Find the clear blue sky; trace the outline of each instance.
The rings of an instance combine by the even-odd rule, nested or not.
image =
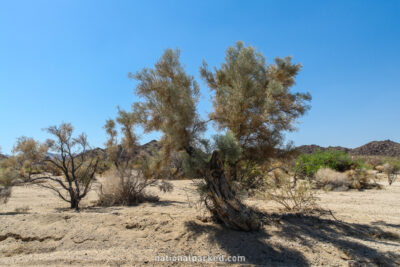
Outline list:
[[[117,104],[128,110],[135,99],[133,92],[135,82],[127,78],[127,72],[135,72],[146,66],[151,67],[160,56],[165,48],[179,48],[183,51],[181,59],[187,71],[199,80],[203,96],[199,108],[203,115],[211,109],[208,90],[199,77],[198,68],[204,58],[212,66],[222,63],[226,48],[239,39],[263,52],[269,62],[276,56],[292,55],[295,62],[301,62],[304,67],[297,80],[296,90],[309,92],[313,95],[312,109],[298,124],[298,131],[287,136],[298,145],[306,144],[358,146],[372,140],[390,139],[400,142],[400,66],[400,0],[325,1],[179,1],[175,0],[165,1],[38,0],[32,1],[0,0],[0,145],[5,153],[9,153],[17,137],[24,135],[43,140],[49,136],[40,129],[63,121],[72,123],[78,132],[86,132],[92,145],[102,146],[106,137],[102,128],[105,119],[115,117]],[[141,138],[141,142],[146,142],[156,135]]]

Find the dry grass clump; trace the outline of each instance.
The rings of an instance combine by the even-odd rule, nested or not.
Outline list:
[[[327,168],[322,168],[315,174],[316,186],[319,188],[321,188],[327,191],[345,191],[351,189],[356,189],[358,190],[372,188],[376,188],[380,186],[375,182],[375,175],[367,170],[361,169],[351,170],[343,173],[335,171],[331,169]]]
[[[121,205],[128,206],[134,205],[143,202],[157,202],[159,198],[146,192],[146,187],[151,185],[148,181],[138,175],[129,175],[124,177],[123,179],[115,173],[117,171],[109,171],[106,176],[107,177],[100,187],[99,198],[97,204],[100,206],[117,206]],[[156,182],[155,180],[153,184]]]
[[[320,168],[315,175],[316,185],[319,188],[321,188],[327,191],[341,191],[348,190],[350,186],[350,181],[345,173],[338,172],[328,168]]]

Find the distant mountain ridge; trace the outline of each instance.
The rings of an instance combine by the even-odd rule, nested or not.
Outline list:
[[[352,155],[373,156],[381,156],[400,157],[400,143],[395,142],[390,140],[386,140],[382,141],[373,141],[368,143],[364,145],[353,149],[339,146],[334,146],[324,147],[313,144],[311,145],[303,145],[296,148],[300,153],[306,154],[310,154],[315,152],[319,150],[324,151],[328,150],[341,151],[348,153]],[[160,150],[160,145],[155,139],[149,142],[138,147],[137,155],[142,154],[152,154],[152,150]],[[99,155],[105,159],[106,153],[105,149],[101,148],[96,148],[87,152],[90,153]],[[0,154],[0,160],[7,158],[8,156]],[[50,154],[48,155],[54,156],[54,154]]]
[[[309,154],[313,153],[319,150],[323,151],[330,150],[338,151],[343,151],[352,155],[375,156],[381,156],[400,157],[400,143],[395,142],[390,140],[386,140],[382,141],[373,141],[359,147],[352,149],[339,146],[332,147],[332,146],[327,147],[323,147],[316,145],[305,145],[297,147],[297,149],[300,153]]]
[[[318,150],[324,151],[329,150],[343,151],[352,155],[375,156],[381,156],[400,157],[400,143],[395,142],[390,140],[386,140],[382,141],[373,141],[359,147],[353,149],[340,146],[335,146],[323,147],[316,145],[305,145],[297,147],[297,150],[303,153],[307,153],[307,154],[315,152]],[[147,153],[151,153],[152,149],[159,150],[161,145],[155,140],[153,140],[141,146],[140,146],[139,150]]]
[[[311,145],[303,145],[296,148],[300,153],[306,154],[310,154],[314,153],[319,150],[324,151],[328,150],[341,151],[348,153],[352,150],[351,149],[339,146],[336,146],[322,147],[318,145],[313,144]]]

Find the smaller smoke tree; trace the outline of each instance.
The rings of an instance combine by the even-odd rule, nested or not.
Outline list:
[[[79,205],[82,199],[86,196],[90,189],[96,172],[99,161],[99,157],[89,152],[90,148],[85,133],[73,138],[73,126],[67,123],[63,123],[59,126],[51,126],[45,130],[55,138],[53,139],[48,139],[45,143],[41,144],[33,139],[24,137],[18,139],[16,146],[14,148],[14,155],[12,159],[15,163],[14,167],[18,170],[19,175],[23,180],[31,182],[38,182],[37,185],[53,191],[63,200],[69,203],[71,209],[79,210]]]

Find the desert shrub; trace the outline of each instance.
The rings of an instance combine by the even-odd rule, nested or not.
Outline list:
[[[392,163],[385,163],[383,167],[383,171],[387,176],[388,182],[390,186],[396,179],[399,174],[400,170],[400,162],[394,161],[390,162]]]
[[[262,168],[256,162],[249,160],[245,160],[238,163],[234,166],[229,165],[225,167],[226,173],[230,175],[232,181],[236,191],[242,194],[248,194],[252,195],[252,192],[260,188],[264,185],[264,174]]]
[[[316,208],[316,201],[317,199],[313,191],[313,182],[308,179],[302,180],[295,183],[293,179],[288,175],[277,172],[275,172],[274,177],[269,177],[265,179],[267,179],[264,196],[267,200],[271,200],[276,202],[283,206],[285,210],[289,211],[304,212],[308,212]]]
[[[350,189],[358,189],[356,190],[375,188],[380,188],[380,185],[375,182],[375,178],[376,178],[375,174],[371,173],[371,172],[365,169],[354,169],[356,170],[351,170],[347,172],[346,173],[349,179],[350,183]]]
[[[158,187],[161,192],[165,192],[164,193],[173,191],[174,187],[172,183],[168,182],[169,181],[161,180],[163,181],[159,182]]]
[[[112,171],[110,171],[100,189],[98,204],[100,206],[117,206],[121,205],[128,206],[134,205],[143,202],[154,202],[158,201],[158,197],[147,193],[145,189],[149,184],[135,171],[131,170],[132,174],[125,174],[124,179],[120,179],[120,174],[117,173],[117,169]]]
[[[137,150],[138,146],[136,136],[133,130],[133,126],[135,123],[135,119],[125,111],[119,110],[118,116],[116,122],[111,119],[106,121],[104,128],[108,136],[106,144],[107,161],[112,164],[112,168],[108,172],[108,176],[104,183],[100,186],[98,205],[103,206],[125,205],[130,206],[141,202],[152,201],[150,202],[158,201],[158,197],[151,195],[146,192],[146,187],[157,184],[159,179],[165,174],[165,169],[162,168],[161,159],[157,153],[154,155],[147,154],[137,157]],[[171,190],[173,186],[162,185],[159,190]],[[123,135],[120,139],[118,135],[117,122]]]
[[[317,188],[321,188],[327,191],[343,191],[351,189],[357,189],[357,190],[380,187],[375,183],[374,178],[375,178],[374,174],[369,171],[365,169],[356,169],[347,171],[343,173],[327,168],[320,168],[315,175],[315,184]]]
[[[317,172],[321,168],[329,168],[336,171],[343,172],[352,169],[360,169],[364,167],[364,163],[361,159],[357,160],[353,160],[348,154],[342,151],[336,151],[329,150],[322,152],[323,151],[318,151],[312,154],[304,154],[300,155],[296,161],[296,167],[299,174],[304,177],[313,177]]]
[[[342,190],[348,190],[350,186],[350,181],[348,177],[345,173],[341,173],[331,169],[327,168],[321,168],[316,172],[315,176],[316,186],[319,188],[323,188],[323,189],[328,191],[335,190],[339,191]]]
[[[267,173],[264,177],[264,183],[258,192],[267,200],[273,201],[281,205],[286,211],[303,212],[308,212],[313,210],[317,207],[316,202],[317,198],[314,193],[313,189],[315,186],[315,182],[307,178],[303,180],[297,181],[293,179],[292,175],[280,168],[279,168]]]
[[[158,171],[160,163],[152,157],[147,156],[135,163],[135,170],[129,165],[125,165],[120,162],[105,174],[105,180],[100,188],[98,204],[100,206],[117,206],[121,205],[126,206],[130,206],[145,202],[157,202],[160,198],[157,196],[149,193],[145,190],[150,186],[154,186],[158,185],[159,190],[165,193],[173,190],[173,184],[160,178],[163,173]]]

